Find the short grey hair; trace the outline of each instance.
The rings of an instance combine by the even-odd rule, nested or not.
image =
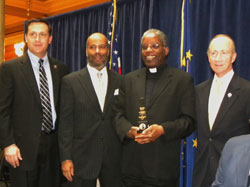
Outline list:
[[[156,35],[157,36],[158,36],[162,43],[164,47],[167,47],[168,45],[168,39],[165,33],[160,30],[156,29],[150,29],[146,31],[145,31],[143,35],[141,41],[141,45],[145,37],[149,34],[151,34],[151,33]]]

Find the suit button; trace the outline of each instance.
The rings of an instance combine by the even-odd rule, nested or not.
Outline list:
[[[209,142],[212,142],[212,138],[209,138]]]

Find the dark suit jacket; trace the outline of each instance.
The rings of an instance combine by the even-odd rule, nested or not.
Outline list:
[[[137,144],[134,140],[126,138],[126,134],[132,126],[137,125],[138,119],[138,114],[140,103],[140,98],[145,97],[146,75],[147,69],[145,68],[132,72],[126,75],[122,83],[122,87],[116,99],[116,108],[115,126],[120,139],[123,143],[123,154],[122,169],[123,175],[132,176],[138,179],[146,178],[160,180],[167,184],[168,182],[178,180],[179,175],[180,145],[181,138],[184,138],[190,134],[194,129],[194,122],[195,116],[194,103],[195,99],[193,81],[192,77],[188,74],[180,70],[166,66],[162,71],[160,75],[157,79],[153,90],[150,105],[146,108],[147,112],[147,117],[149,124],[159,124],[163,126],[165,134],[152,143],[141,145]]]
[[[72,160],[74,165],[75,176],[85,179],[93,179],[97,177],[101,169],[104,159],[108,160],[107,164],[113,165],[119,168],[121,145],[112,125],[113,111],[112,107],[114,94],[114,90],[118,88],[120,84],[120,76],[112,71],[108,71],[108,86],[105,100],[104,111],[102,112],[87,68],[81,70],[64,77],[62,84],[62,92],[61,96],[62,100],[59,133],[59,137],[60,157],[61,161],[68,160]]]
[[[215,181],[213,183],[212,187],[248,187],[247,185],[250,167],[250,135],[243,135],[236,137],[232,138],[226,143],[221,155]]]
[[[195,161],[194,175],[193,182],[193,186],[198,187],[202,186],[202,180],[207,177],[207,173],[208,167],[212,176],[211,183],[213,182],[216,172],[221,152],[227,140],[232,137],[249,133],[250,104],[250,82],[241,78],[236,75],[234,75],[229,85],[224,97],[216,118],[211,132],[209,128],[208,115],[208,102],[209,96],[212,80],[209,80],[201,84],[196,87],[196,103],[197,117],[198,139],[198,146]]]
[[[42,120],[42,109],[38,87],[29,57],[26,54],[21,57],[5,62],[0,65],[0,139],[1,147],[4,148],[12,144],[16,144],[20,149],[23,160],[21,162],[20,169],[30,170],[35,166],[40,139]],[[54,59],[49,57],[50,66],[53,84],[54,100],[56,112],[58,108],[58,97],[61,77],[67,73],[67,68]]]

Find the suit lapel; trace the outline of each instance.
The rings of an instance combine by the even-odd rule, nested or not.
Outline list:
[[[142,96],[145,100],[145,94],[146,78],[146,73],[147,69],[146,68],[142,68],[144,69],[139,70],[137,74],[135,75],[137,79],[136,78],[135,87],[132,88],[135,89],[135,93],[137,94],[137,98],[140,99]]]
[[[98,107],[98,111],[101,112],[102,112],[101,109],[97,96],[95,92],[94,87],[91,80],[90,75],[87,69],[88,68],[83,68],[85,69],[80,70],[80,73],[78,79],[82,87],[85,91],[84,93],[88,96],[90,102],[92,102],[97,109]]]
[[[205,115],[200,119],[205,119],[204,127],[208,133],[209,131],[210,133],[209,119],[208,112],[208,108],[209,102],[208,104],[209,99],[210,91],[213,79],[209,80],[206,84],[206,86],[205,84],[203,89],[202,87],[202,93],[198,95],[200,95],[200,100],[199,100],[201,104],[199,105],[204,107],[197,107],[197,108],[202,111],[198,111],[196,112],[201,114],[199,115]]]
[[[108,83],[106,96],[105,98],[104,109],[103,113],[105,113],[108,107],[112,97],[114,93],[113,93],[115,86],[116,79],[115,79],[114,75],[111,71],[107,70],[108,78]]]
[[[59,80],[57,65],[56,65],[54,60],[53,59],[49,57],[49,61],[51,73],[53,85],[53,89],[54,101],[56,107],[57,105],[58,98],[59,84]]]
[[[26,84],[31,90],[35,96],[35,100],[40,104],[41,104],[40,99],[40,95],[37,84],[36,80],[31,64],[30,60],[28,56],[29,55],[25,55],[22,57],[21,64],[21,70],[23,74],[24,79],[25,79],[27,84]]]
[[[232,106],[234,102],[238,99],[239,95],[240,88],[239,85],[240,85],[238,80],[238,76],[236,75],[234,75],[228,87],[224,97],[223,99],[217,115],[214,123],[214,127],[215,129],[217,125],[218,126],[225,115]]]

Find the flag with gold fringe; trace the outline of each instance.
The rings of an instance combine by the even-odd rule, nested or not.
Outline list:
[[[188,72],[192,74],[192,69],[191,69],[193,61],[192,62],[193,53],[192,55],[191,44],[191,29],[190,14],[191,0],[183,0],[181,14],[182,12],[181,19],[182,17],[181,24],[181,35],[180,56],[180,68],[184,71]],[[192,187],[192,178],[194,162],[196,147],[197,149],[197,136],[196,132],[195,132],[182,141],[181,148],[181,153],[180,182],[180,187]]]
[[[108,33],[108,36],[107,36],[110,49],[110,59],[108,65],[109,69],[111,70],[111,69],[119,73],[120,74],[122,74],[121,69],[121,62],[119,54],[118,38],[117,19],[117,8],[116,4],[117,4],[116,0],[112,0],[112,5],[110,13]]]

